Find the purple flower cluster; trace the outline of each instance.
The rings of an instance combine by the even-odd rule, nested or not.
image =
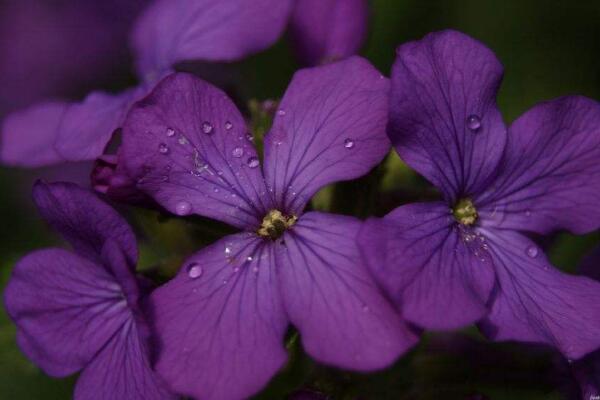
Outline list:
[[[201,399],[244,399],[261,390],[288,360],[284,339],[291,325],[298,331],[304,350],[318,362],[352,371],[370,371],[386,368],[417,343],[421,330],[453,330],[475,322],[489,339],[542,343],[555,347],[570,359],[583,359],[575,366],[588,393],[598,393],[593,369],[598,367],[597,350],[600,346],[600,283],[586,277],[567,275],[552,267],[528,233],[546,234],[561,228],[582,234],[600,228],[600,103],[581,97],[566,97],[540,104],[506,127],[494,100],[502,77],[502,67],[489,48],[461,33],[446,30],[400,46],[389,80],[356,53],[365,37],[367,13],[365,1],[156,0],[142,13],[133,30],[132,41],[141,85],[116,96],[94,91],[83,103],[51,102],[9,116],[3,126],[2,161],[30,167],[68,160],[97,160],[93,181],[97,191],[133,203],[150,205],[180,217],[201,216],[225,223],[239,230],[188,256],[175,277],[154,290],[146,278],[136,275],[138,253],[134,233],[123,218],[95,194],[69,183],[36,183],[32,196],[43,218],[71,244],[72,251],[55,248],[31,252],[17,263],[4,294],[5,307],[18,328],[18,343],[23,352],[49,375],[60,377],[81,371],[75,390],[75,399],[171,399],[181,395]],[[231,61],[266,48],[277,39],[288,22],[292,39],[303,62],[316,66],[296,71],[275,112],[260,155],[241,112],[222,90],[189,73],[172,72],[181,60]],[[402,205],[384,217],[362,221],[354,217],[309,210],[309,202],[322,187],[368,174],[388,153],[392,144],[402,159],[439,189],[444,201]],[[116,128],[122,132],[118,155],[103,154]],[[321,398],[320,394],[298,393],[297,398]]]

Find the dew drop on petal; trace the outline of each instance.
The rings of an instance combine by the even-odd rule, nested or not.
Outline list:
[[[246,256],[246,260],[249,262],[250,262],[254,259],[253,258],[252,256],[248,256],[247,258]]]
[[[175,134],[175,130],[171,128],[167,128],[166,132],[166,136],[169,137],[173,137]]]
[[[180,216],[184,216],[190,214],[192,207],[192,206],[189,202],[185,201],[179,201],[175,206],[175,210],[176,214]]]
[[[203,274],[203,268],[197,263],[192,263],[187,266],[187,272],[189,277],[193,279],[195,279],[199,277]]]
[[[225,249],[224,251],[226,255],[230,255],[232,251],[232,249],[230,245],[226,245]]]
[[[532,213],[531,214],[531,209],[530,211],[529,209],[525,211],[525,215],[528,217],[530,217]]]
[[[280,116],[284,116],[286,115],[286,111],[282,109],[279,109],[277,112],[278,115]]]
[[[158,147],[159,153],[163,154],[165,155],[169,153],[169,147],[164,143],[160,143]]]
[[[344,141],[344,147],[347,149],[351,149],[355,146],[355,142],[351,139],[350,138],[346,138]]]
[[[244,152],[243,148],[239,147],[237,147],[232,150],[232,156],[238,158],[242,157],[244,153]]]
[[[258,158],[254,156],[251,157],[247,159],[247,165],[251,168],[255,168],[259,166],[260,162]]]
[[[205,134],[209,134],[212,133],[213,129],[213,125],[209,122],[208,121],[204,121],[202,124],[202,130]]]
[[[529,246],[526,251],[526,253],[529,257],[533,258],[537,257],[538,253],[538,250],[536,246]]]
[[[481,121],[480,117],[474,114],[468,116],[466,122],[468,128],[472,131],[477,131],[481,126]]]
[[[230,121],[226,121],[225,124],[225,129],[227,130],[231,130],[233,126],[233,125]]]

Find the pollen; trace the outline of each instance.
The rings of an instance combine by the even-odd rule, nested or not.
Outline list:
[[[257,232],[259,236],[275,240],[281,237],[285,231],[295,224],[298,218],[294,215],[289,216],[285,215],[279,210],[270,210],[263,219],[260,227]]]
[[[452,210],[453,215],[456,220],[461,224],[467,226],[473,225],[477,221],[478,215],[477,211],[471,199],[467,198],[463,198],[457,202]]]

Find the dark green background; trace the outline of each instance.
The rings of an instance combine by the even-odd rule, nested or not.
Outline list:
[[[448,28],[458,29],[482,41],[495,51],[505,67],[505,77],[499,97],[499,105],[508,123],[537,102],[568,94],[581,94],[600,100],[600,1],[532,1],[514,0],[492,1],[471,0],[459,1],[375,0],[372,7],[371,33],[363,54],[385,74],[389,73],[396,46],[406,41],[416,39],[431,31]],[[560,357],[548,350],[513,344],[493,344],[485,342],[473,329],[454,335],[428,335],[420,346],[391,369],[374,375],[360,376],[318,366],[307,359],[294,340],[290,346],[294,361],[259,398],[280,399],[293,389],[304,385],[324,390],[336,398],[387,399],[462,399],[473,393],[484,393],[493,399],[560,399],[559,386],[569,386],[568,375],[555,366],[564,364]],[[27,186],[38,172],[2,168],[0,172],[0,253],[2,285],[7,281],[13,263],[27,251],[59,242],[39,220],[29,200]],[[69,399],[74,379],[50,380],[20,354],[14,342],[14,329],[3,312],[0,316],[0,399]],[[251,99],[280,98],[296,66],[286,42],[283,40],[270,50],[227,68],[237,84],[228,88],[241,104]],[[191,230],[190,225],[179,221],[158,222],[153,213],[141,212],[135,218],[138,228],[153,239],[141,240],[142,266],[160,265],[172,268],[188,252],[213,239],[213,234],[198,234],[193,238],[165,240]],[[580,237],[561,234],[552,238],[548,250],[554,262],[565,270],[573,271],[582,255],[599,242],[598,233]],[[404,169],[397,169],[385,181],[385,191],[411,190],[412,184],[422,185],[420,181]],[[116,71],[105,83],[114,90],[127,84],[131,77],[122,71]],[[353,190],[352,186],[345,185],[341,190]],[[404,168],[393,161],[394,168]],[[81,88],[80,96],[89,88]],[[194,69],[190,64],[182,69]],[[347,211],[342,203],[338,208]]]

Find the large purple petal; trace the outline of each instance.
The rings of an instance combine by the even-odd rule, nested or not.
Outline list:
[[[261,389],[285,362],[286,358],[283,342],[287,321],[281,302],[277,281],[273,268],[271,248],[260,238],[253,234],[245,233],[227,237],[195,254],[187,260],[179,274],[170,282],[156,290],[151,297],[153,307],[155,328],[160,341],[160,353],[156,368],[175,392],[199,398],[223,400],[245,398]]]
[[[18,327],[18,341],[22,351],[48,374],[54,376],[64,376],[74,373],[88,363],[130,316],[122,289],[115,279],[106,269],[84,258],[60,249],[48,249],[31,253],[18,262],[14,269],[10,280],[4,292],[4,303],[9,315]]]
[[[113,209],[90,191],[82,189],[72,183],[56,183],[48,184],[39,181],[33,188],[33,198],[43,218],[68,241],[69,241],[78,253],[91,260],[98,261],[102,260],[102,251],[107,239],[116,240],[125,253],[130,266],[135,266],[137,262],[137,246],[134,234],[125,220]]]
[[[571,96],[539,104],[516,120],[509,129],[510,135],[498,178],[489,191],[477,199],[483,224],[504,228],[545,233],[558,229],[568,229],[577,233],[589,232],[600,227],[600,117],[600,103],[583,97]]]
[[[491,308],[491,312],[481,325],[486,334],[495,340],[515,340],[548,344],[556,347],[567,357],[577,359],[600,347],[600,283],[585,277],[570,276],[559,271],[550,265],[545,256],[530,240],[518,233],[507,230],[490,230],[485,233],[489,239],[492,256],[498,280],[498,286]]]
[[[486,304],[495,282],[494,271],[486,247],[485,238],[479,233],[458,227],[446,205],[442,203],[422,203],[399,207],[383,219],[369,219],[361,230],[359,241],[363,255],[374,275],[389,297],[396,301],[406,319],[424,328],[441,330],[457,328],[478,320],[487,314]]]
[[[323,62],[342,59],[357,54],[366,37],[369,10],[367,0],[296,0],[290,23],[290,32],[300,59],[307,65],[317,65]]]
[[[395,309],[384,297],[361,261],[359,251],[355,241],[361,222],[353,218],[312,212],[303,215],[285,238],[285,245],[277,244],[277,264],[285,307],[291,321],[300,331],[303,345],[307,352],[319,361],[344,368],[363,371],[382,368],[390,364],[416,342],[416,336],[408,329]]]
[[[235,226],[245,228],[257,227],[269,206],[263,203],[266,191],[256,152],[247,135],[244,119],[229,98],[220,90],[191,75],[180,73],[166,77],[146,99],[134,106],[124,125],[122,151],[121,156],[129,176],[137,180],[139,188],[168,210],[179,215],[197,214],[221,220]]]
[[[138,72],[145,78],[168,70],[178,62],[186,60],[233,61],[267,48],[277,40],[285,27],[291,8],[292,0],[157,0],[145,12],[138,21],[133,33],[132,40],[138,63]]]
[[[453,202],[460,196],[472,195],[482,190],[486,181],[493,173],[501,157],[506,141],[506,129],[496,105],[495,97],[503,74],[503,68],[493,53],[481,43],[461,33],[454,31],[443,31],[426,35],[422,40],[404,44],[398,48],[396,61],[392,70],[392,79],[389,134],[393,144],[404,161],[441,189],[448,201]]]
[[[63,157],[55,150],[54,146],[58,133],[59,126],[65,111],[68,107],[67,103],[55,101],[43,103],[19,112],[13,113],[6,117],[2,125],[0,155],[0,163],[7,165],[25,167],[34,167],[45,166],[60,163],[64,161]]]
[[[116,95],[112,95],[101,92],[91,92],[82,102],[69,104],[64,113],[59,126],[59,131],[56,136],[55,149],[65,159],[71,161],[93,160],[103,154],[106,146],[115,130],[120,127],[131,103],[142,93],[143,89],[133,88]]]
[[[382,159],[389,149],[389,141],[386,136],[385,129],[387,119],[389,82],[363,58],[353,57],[348,60],[324,66],[302,70],[296,73],[282,100],[271,130],[265,139],[265,176],[280,208],[290,213],[298,213],[317,190],[328,183],[356,178],[366,173]]]
[[[133,319],[129,319],[114,336],[110,342],[105,347],[83,371],[76,384],[74,395],[74,400],[104,400],[108,399],[123,400],[157,400],[176,399],[176,395],[170,394],[158,376],[152,370],[149,358],[149,348],[140,335],[139,328]]]

